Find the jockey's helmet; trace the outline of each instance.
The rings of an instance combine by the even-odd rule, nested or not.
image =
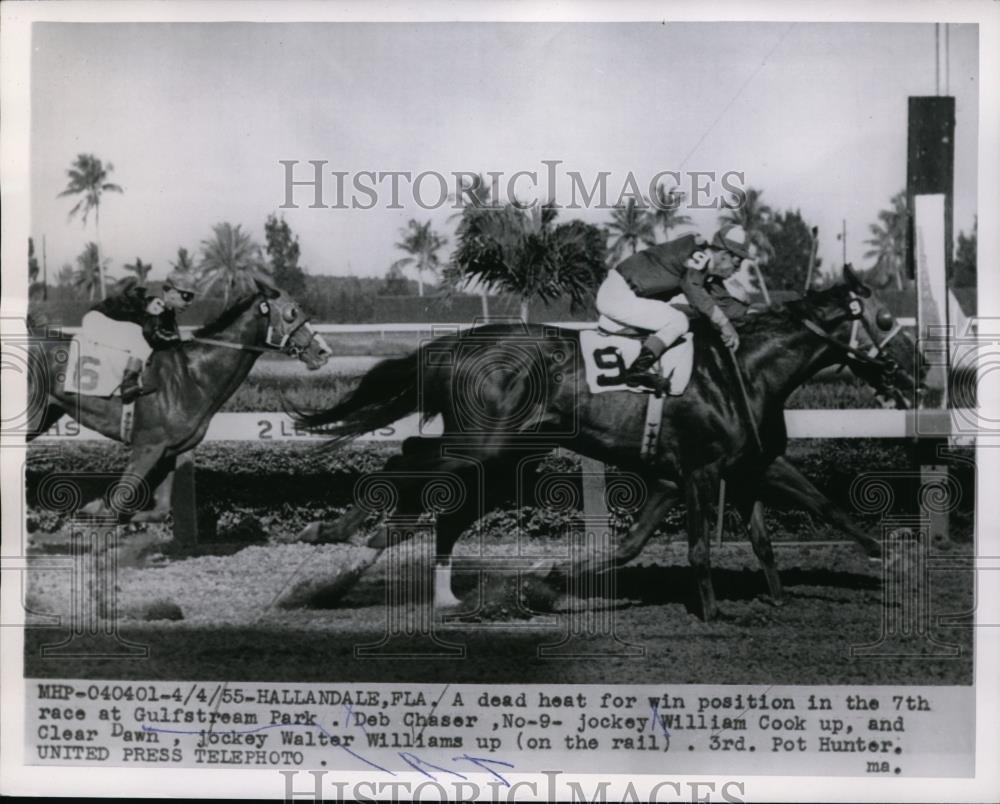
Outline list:
[[[744,228],[737,224],[723,224],[710,242],[713,247],[728,251],[742,259],[751,259],[749,238]]]
[[[163,286],[165,290],[174,289],[178,291],[195,294],[198,290],[195,278],[191,272],[175,270],[166,279]]]

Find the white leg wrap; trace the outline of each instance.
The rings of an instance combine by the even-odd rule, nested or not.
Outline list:
[[[460,606],[460,601],[456,598],[452,592],[451,583],[452,569],[450,560],[445,562],[436,564],[434,572],[435,592],[435,608],[455,608]]]

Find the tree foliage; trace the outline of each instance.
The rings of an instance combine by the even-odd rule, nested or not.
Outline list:
[[[685,194],[675,188],[668,189],[661,183],[656,186],[655,194],[652,200],[652,209],[647,212],[654,227],[662,231],[664,241],[669,241],[671,230],[679,226],[690,224],[692,220],[688,215],[678,212],[685,198]]]
[[[884,287],[894,281],[898,290],[903,289],[904,283],[903,273],[905,262],[908,217],[905,191],[900,191],[891,198],[890,207],[877,212],[878,222],[869,225],[870,237],[863,242],[871,247],[864,254],[864,259],[875,260],[870,272],[871,282],[878,287]]]
[[[300,249],[298,238],[292,231],[283,216],[279,219],[276,215],[270,214],[265,224],[266,252],[270,261],[271,275],[276,285],[295,297],[300,298],[304,295],[306,287],[304,272],[299,265]]]
[[[655,219],[632,198],[630,197],[625,205],[614,209],[611,222],[607,226],[607,237],[612,239],[611,248],[611,256],[614,262],[638,252],[639,245],[655,245]]]
[[[185,247],[179,247],[176,260],[170,263],[172,270],[178,271],[184,273],[190,273],[195,271],[196,267],[193,258]]]
[[[452,281],[473,279],[486,288],[512,294],[521,300],[522,317],[526,316],[528,300],[536,298],[548,303],[560,298],[569,298],[574,309],[589,302],[606,272],[606,234],[599,228],[576,220],[556,225],[557,211],[550,206],[536,207],[530,211],[508,205],[498,208],[465,207],[459,231],[458,245],[448,268]]]
[[[207,291],[221,285],[223,290],[224,300],[227,305],[231,294],[239,294],[252,290],[254,286],[254,275],[264,271],[261,247],[240,226],[224,222],[214,225],[212,237],[201,242],[202,256],[200,267],[202,287]]]
[[[40,272],[40,267],[35,252],[33,238],[28,237],[28,272],[29,286],[37,282]]]
[[[89,300],[94,300],[102,285],[102,281],[114,281],[106,275],[106,259],[102,262],[97,244],[92,241],[87,243],[83,250],[76,258],[77,267],[73,277],[73,284],[78,293],[85,295]]]
[[[134,263],[123,265],[124,269],[132,273],[135,277],[138,284],[145,284],[148,276],[153,267],[151,263],[145,263],[137,256]]]
[[[99,273],[98,284],[102,298],[105,294],[105,262],[100,257],[100,242],[99,215],[101,199],[105,192],[124,193],[121,186],[107,180],[114,167],[110,162],[106,165],[94,155],[80,153],[76,158],[67,172],[68,180],[66,188],[57,197],[72,196],[79,196],[79,200],[69,212],[70,219],[79,213],[85,226],[89,215],[92,210],[95,216],[97,263]]]
[[[774,213],[766,228],[766,235],[773,249],[773,255],[766,264],[766,280],[770,289],[787,290],[802,292],[806,289],[806,281],[812,246],[811,228],[803,218],[799,210]],[[821,260],[817,256],[814,266],[813,277],[817,275]]]
[[[963,232],[959,233],[956,244],[956,251],[953,263],[953,271],[951,283],[954,287],[970,287],[975,288],[977,284],[977,240],[978,218],[975,218],[971,234],[967,235]]]
[[[770,206],[764,203],[761,199],[763,192],[754,188],[749,188],[741,195],[741,201],[734,205],[728,203],[720,217],[720,222],[724,224],[738,224],[745,230],[751,244],[756,247],[759,262],[766,264],[775,255],[775,248],[769,237],[769,227],[774,214]]]
[[[415,268],[418,285],[418,295],[424,296],[424,278],[425,272],[435,278],[441,270],[442,264],[437,252],[447,244],[447,239],[433,230],[430,220],[422,224],[412,218],[406,227],[400,230],[401,240],[396,243],[396,247],[409,255],[393,263],[392,267],[398,270],[411,265]]]

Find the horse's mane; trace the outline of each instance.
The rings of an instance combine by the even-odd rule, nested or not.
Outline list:
[[[249,294],[238,299],[233,305],[226,309],[211,322],[198,329],[194,334],[197,337],[207,337],[215,335],[226,329],[246,311],[257,299],[257,294]]]

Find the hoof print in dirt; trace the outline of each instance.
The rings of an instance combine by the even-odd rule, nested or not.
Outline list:
[[[327,558],[325,562],[304,562],[297,569],[294,577],[290,578],[286,589],[277,596],[276,605],[282,609],[305,608],[332,608],[338,605],[380,555],[382,551],[362,546],[345,545],[336,547],[336,559]],[[338,568],[331,572],[330,566]]]
[[[492,575],[486,582],[482,604],[476,614],[482,620],[526,620],[537,614],[554,612],[560,594],[549,583],[532,576],[508,575]]]
[[[267,534],[261,522],[254,516],[249,514],[245,515],[226,513],[219,517],[215,530],[217,540],[244,543],[262,543],[267,541]]]

